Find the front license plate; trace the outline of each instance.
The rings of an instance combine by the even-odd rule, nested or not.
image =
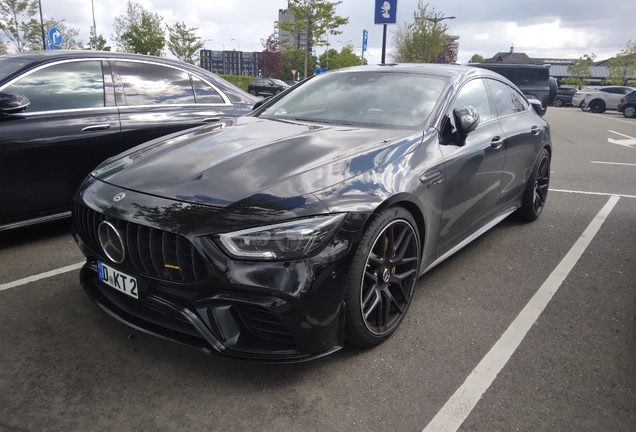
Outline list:
[[[116,289],[134,298],[138,299],[138,288],[136,278],[133,277],[120,272],[105,264],[99,261],[97,261],[99,280]]]

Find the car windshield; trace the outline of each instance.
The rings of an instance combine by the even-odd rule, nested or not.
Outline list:
[[[286,83],[281,80],[277,79],[271,79],[275,84],[285,86],[289,86]]]
[[[21,58],[13,58],[9,57],[1,58],[0,56],[0,80],[7,76],[20,69],[24,66],[28,64],[32,61],[31,59]]]
[[[363,125],[385,127],[415,128],[427,120],[443,91],[447,80],[443,77],[419,74],[391,72],[338,72],[320,75],[303,84],[259,114],[260,118],[303,121],[332,124]]]

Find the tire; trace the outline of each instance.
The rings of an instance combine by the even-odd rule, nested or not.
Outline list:
[[[529,179],[526,184],[521,206],[515,213],[518,218],[530,222],[536,220],[541,214],[546,202],[548,193],[550,176],[550,153],[544,148],[541,152]]]
[[[581,110],[586,112],[590,110],[589,109],[585,103],[585,101],[582,101],[579,106],[581,109]]]
[[[345,333],[347,342],[364,347],[376,346],[385,340],[395,331],[404,318],[412,299],[419,272],[421,249],[417,225],[410,213],[402,207],[394,206],[383,211],[374,219],[365,233],[355,255],[347,278],[345,296],[346,311],[345,316]]]
[[[556,107],[562,107],[564,105],[562,100],[557,98],[554,102],[553,105]]]
[[[597,101],[592,101],[589,106],[590,111],[593,113],[602,113],[606,110],[605,108],[605,104],[601,101],[595,100]]]
[[[275,93],[275,95],[277,95],[281,93],[281,90],[276,90]]]
[[[249,91],[249,93],[255,96],[257,94],[255,90],[253,89]]]
[[[636,118],[636,106],[630,105],[631,106],[624,107],[623,112],[624,117],[629,118]]]

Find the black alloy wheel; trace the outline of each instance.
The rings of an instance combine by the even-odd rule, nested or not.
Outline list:
[[[522,219],[528,221],[535,221],[541,214],[546,202],[549,188],[550,176],[550,154],[544,147],[538,160],[526,185],[522,201],[522,205],[517,211],[517,215]]]
[[[629,118],[636,118],[636,107],[634,106],[628,106],[623,109],[623,113],[624,117]]]
[[[580,109],[584,111],[589,111],[589,109],[586,104],[585,101],[582,101],[579,105]]]
[[[277,95],[281,93],[281,90],[276,90],[275,93],[275,95]]]
[[[556,98],[553,104],[556,107],[562,107],[563,105],[563,101],[561,99],[557,98],[557,100]]]
[[[600,101],[594,101],[590,103],[589,108],[592,113],[603,113],[605,110],[605,104]]]
[[[346,315],[346,337],[347,341],[360,346],[369,347],[377,345],[383,341],[395,331],[403,319],[411,302],[418,275],[420,262],[420,245],[415,220],[405,208],[395,206],[388,209],[378,215],[367,230],[357,251],[350,270],[345,293]]]
[[[253,89],[248,91],[250,92],[249,93],[253,95],[255,95],[258,93]]]

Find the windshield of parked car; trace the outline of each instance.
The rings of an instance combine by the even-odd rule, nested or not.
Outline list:
[[[330,73],[320,75],[297,87],[284,97],[261,112],[258,116],[262,118],[303,121],[332,124],[361,125],[384,127],[416,128],[426,121],[443,92],[446,82],[444,77],[420,74],[393,72],[352,72]]]
[[[20,69],[24,66],[28,64],[32,61],[31,59],[21,58],[16,58],[6,57],[4,58],[0,58],[0,80],[7,76]]]

